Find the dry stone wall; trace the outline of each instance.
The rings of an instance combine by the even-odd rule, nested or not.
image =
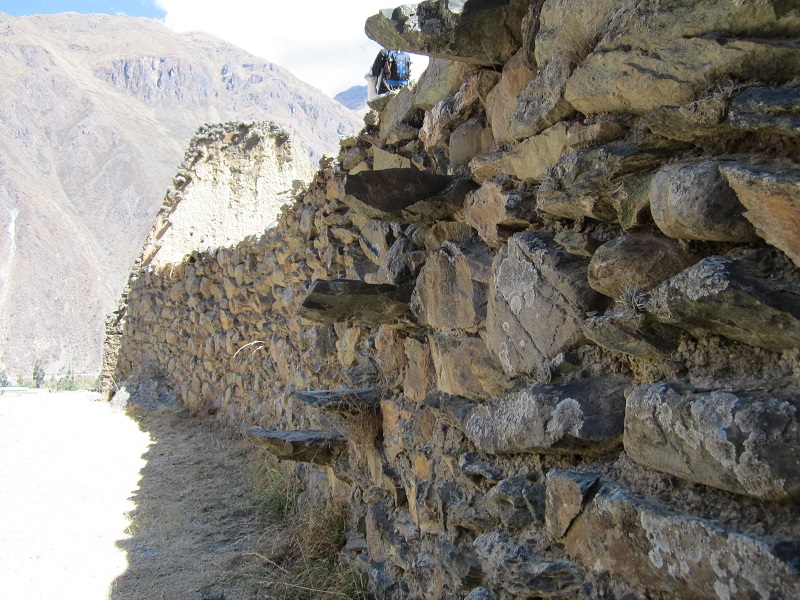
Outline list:
[[[281,458],[300,462],[308,484],[350,504],[346,555],[365,570],[376,598],[800,598],[800,177],[797,106],[800,102],[800,9],[797,2],[677,1],[437,1],[382,12],[369,20],[367,30],[380,43],[437,56],[417,86],[374,99],[362,132],[343,140],[338,157],[324,159],[308,187],[283,208],[275,228],[222,247],[193,250],[168,266],[142,260],[108,329],[107,373],[117,382],[157,376],[190,408],[250,434]],[[492,23],[493,58],[480,54],[483,26]]]

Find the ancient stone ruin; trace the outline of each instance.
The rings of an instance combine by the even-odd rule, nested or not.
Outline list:
[[[800,585],[800,3],[792,0],[707,0],[697,1],[437,0],[383,11],[366,22],[368,34],[383,45],[435,56],[417,85],[373,100],[363,131],[342,141],[338,157],[325,159],[306,190],[295,189],[272,229],[267,214],[241,239],[208,242],[222,212],[250,211],[250,202],[227,203],[189,224],[204,241],[169,253],[160,246],[202,170],[221,199],[245,194],[248,174],[296,162],[289,137],[263,123],[211,128],[190,152],[107,333],[106,380],[120,382],[144,369],[168,383],[187,407],[247,433],[282,459],[296,460],[308,486],[349,505],[347,556],[366,571],[375,598],[799,598]],[[252,166],[249,171],[224,167],[234,154]],[[235,170],[241,191],[223,193]]]

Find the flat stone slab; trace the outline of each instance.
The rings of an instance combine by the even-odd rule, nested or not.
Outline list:
[[[350,412],[357,412],[378,407],[384,394],[384,390],[376,388],[363,388],[361,389],[331,390],[305,391],[294,391],[294,397],[310,406],[323,410]]]
[[[611,449],[621,444],[624,421],[624,390],[629,381],[626,377],[617,375],[577,380],[566,384],[533,387],[479,403],[452,396],[443,396],[438,399],[439,409],[445,418],[461,430],[480,451],[490,454],[538,453],[543,454],[597,454]]]
[[[695,335],[716,334],[751,345],[779,352],[800,347],[800,290],[769,279],[758,263],[742,256],[710,256],[651,290],[645,310],[659,321],[677,326]]]
[[[347,177],[344,184],[345,204],[370,216],[379,218],[406,208],[418,202],[434,196],[441,192],[453,181],[452,177],[424,172],[412,167],[385,169],[378,171],[363,171]]]
[[[597,572],[608,572],[639,584],[646,589],[664,591],[668,597],[706,599],[800,598],[800,578],[794,564],[795,555],[791,550],[792,540],[763,540],[725,529],[714,522],[668,511],[662,506],[636,498],[627,488],[612,482],[602,480],[589,484],[590,480],[584,479],[582,507],[560,540],[571,558]],[[559,489],[567,489],[571,495],[564,500],[575,507],[574,493],[580,494],[573,472],[551,471],[547,478],[547,515],[557,511],[562,500]]]
[[[303,317],[316,322],[325,323],[333,323],[350,321],[362,324],[374,324],[395,322],[409,310],[409,305],[411,290],[405,291],[401,288],[388,284],[370,284],[359,280],[336,279],[332,280],[314,280],[302,302],[298,312]]]
[[[625,447],[629,455],[640,464],[689,480],[732,492],[769,500],[800,499],[800,401],[794,392],[766,392],[696,391],[680,384],[658,383],[638,387],[628,396],[625,421]]]
[[[393,9],[385,9],[367,19],[365,29],[366,35],[386,48],[394,48],[438,58],[489,66],[503,64],[515,53],[522,43],[520,27],[509,27],[507,23],[519,23],[525,15],[529,4],[528,0],[435,0],[417,4],[406,4]]]
[[[270,431],[255,427],[247,431],[254,438],[271,453],[280,459],[311,463],[324,466],[332,466],[347,447],[347,440],[338,432],[326,430]]]
[[[796,138],[800,136],[800,114],[797,108],[800,104],[800,88],[794,87],[755,87],[746,90],[739,94],[733,102],[728,113],[727,123],[734,127],[752,131],[763,131]]]

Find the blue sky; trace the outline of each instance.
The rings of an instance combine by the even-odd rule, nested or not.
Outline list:
[[[0,11],[15,16],[42,13],[53,13],[70,12],[117,14],[123,13],[131,16],[163,19],[166,14],[164,10],[156,6],[154,2],[147,0],[0,0]]]
[[[75,12],[117,14],[158,19],[167,27],[179,33],[198,30],[207,32],[242,48],[256,56],[286,67],[296,76],[332,96],[355,85],[364,85],[364,77],[380,47],[365,36],[364,21],[380,9],[404,4],[409,0],[347,0],[337,3],[326,0],[292,0],[288,2],[272,0],[0,0],[0,11],[15,16],[39,13]],[[427,64],[427,57],[412,57],[412,78],[419,77]]]

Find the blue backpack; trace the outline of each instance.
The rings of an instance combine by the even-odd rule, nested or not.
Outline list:
[[[395,81],[408,81],[410,77],[410,57],[406,52],[393,50],[388,53],[386,65],[387,79]]]

